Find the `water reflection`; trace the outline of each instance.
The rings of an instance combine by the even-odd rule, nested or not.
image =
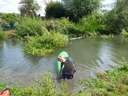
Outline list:
[[[113,50],[112,52],[113,46],[113,45],[107,42],[102,42],[100,49],[99,48],[98,59],[96,60],[97,62],[97,64],[99,64],[98,70],[107,70],[111,68],[110,64],[111,65],[114,65],[114,62],[112,61],[113,55],[112,56]]]

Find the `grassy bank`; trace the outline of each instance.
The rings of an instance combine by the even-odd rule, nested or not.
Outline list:
[[[121,68],[116,68],[110,71],[102,73],[98,73],[97,76],[97,78],[96,79],[92,79],[87,81],[88,80],[82,80],[81,83],[83,85],[87,88],[81,92],[80,92],[78,96],[127,96],[128,94],[128,62],[127,64],[120,67]]]
[[[97,78],[86,80],[81,80],[79,84],[83,86],[83,90],[80,91],[74,94],[75,93],[69,93],[69,91],[65,85],[67,83],[62,82],[62,86],[59,88],[61,92],[58,92],[58,89],[56,85],[54,80],[51,79],[51,75],[49,74],[45,75],[42,80],[41,80],[37,82],[31,86],[23,88],[12,88],[12,93],[16,95],[17,96],[128,96],[128,63],[125,63],[127,64],[120,66],[122,67],[116,68],[107,72],[97,73]],[[5,87],[5,85],[0,85],[0,87],[1,89]]]
[[[5,39],[5,35],[4,31],[0,28],[0,41]]]

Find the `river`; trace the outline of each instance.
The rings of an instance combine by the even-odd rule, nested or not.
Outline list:
[[[23,50],[24,44],[21,42],[17,41],[7,40],[3,42],[0,42],[0,81],[1,83],[5,83],[11,86],[22,86],[29,85],[33,82],[40,79],[45,73],[50,72],[51,72],[54,80],[56,77],[54,69],[54,63],[58,54],[61,50],[64,50],[68,52],[74,60],[77,71],[75,75],[74,82],[76,82],[80,80],[80,79],[84,79],[89,78],[95,76],[95,74],[98,70],[99,71],[109,70],[116,66],[124,59],[128,62],[128,42],[126,41],[124,41],[118,38],[114,38],[109,40],[99,39],[87,39],[75,40],[71,42],[70,43],[68,46],[62,49],[58,50],[53,55],[45,57],[38,57],[34,56],[26,55]]]

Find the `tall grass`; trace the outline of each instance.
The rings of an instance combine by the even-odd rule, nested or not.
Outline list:
[[[28,87],[22,88],[17,87],[16,89],[16,87],[12,89],[12,93],[16,96],[57,96],[56,93],[56,89],[55,82],[51,79],[51,75],[49,74],[45,74],[47,75],[43,76],[43,79],[34,83],[33,85]]]
[[[82,33],[81,32],[78,28],[75,23],[72,22],[65,18],[60,18],[62,19],[50,20],[45,20],[45,27],[50,31],[56,31],[60,33],[68,35],[69,37],[78,36],[80,36],[78,35]]]
[[[21,38],[25,38],[27,36],[38,36],[39,34],[39,36],[46,32],[48,32],[48,30],[42,25],[44,24],[42,20],[40,19],[25,17],[23,17],[19,23],[16,28],[16,32],[17,36]]]
[[[93,36],[100,35],[101,32],[105,29],[105,25],[102,19],[103,19],[103,16],[95,13],[86,17],[83,17],[80,22],[81,23],[78,23],[77,27],[79,27],[77,28],[83,32],[83,34],[85,34],[87,36]]]
[[[68,37],[59,33],[53,32],[51,33],[47,33],[41,36],[39,36],[31,37],[27,44],[26,43],[25,52],[27,52],[29,54],[40,56],[44,56],[49,54],[53,52],[57,49],[63,47],[68,44]]]
[[[82,96],[127,96],[128,94],[128,63],[123,65],[119,68],[116,68],[113,70],[106,72],[101,73],[97,73],[97,78],[93,79],[87,81],[86,79],[84,82],[84,80],[80,83],[88,88],[86,89],[88,90],[85,90],[79,94],[87,94],[85,95],[79,95]]]
[[[35,36],[42,35],[44,33],[52,31],[53,33],[53,31],[61,33],[69,36],[70,37],[77,37],[82,35],[91,36],[95,36],[99,34],[100,34],[100,32],[104,30],[105,26],[102,21],[102,18],[103,16],[95,14],[87,17],[85,17],[80,20],[82,21],[78,23],[74,23],[70,21],[66,18],[57,19],[43,20],[35,18],[23,17],[19,23],[16,29],[16,32],[19,37],[23,38],[27,36]]]
[[[5,34],[3,30],[2,29],[1,27],[0,30],[0,41],[5,39]]]
[[[128,33],[124,28],[121,33],[122,36],[126,38],[128,38]]]

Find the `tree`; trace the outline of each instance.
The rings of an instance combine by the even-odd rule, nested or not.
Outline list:
[[[22,16],[28,16],[32,17],[36,16],[36,10],[37,12],[40,8],[38,4],[33,0],[23,0],[19,3],[21,4],[20,11]]]
[[[58,2],[52,2],[52,1],[48,3],[45,10],[46,14],[46,17],[49,18],[60,18],[65,16],[65,10],[62,3]]]
[[[103,29],[104,31],[105,26],[104,21],[103,23],[104,19],[103,21],[104,15],[97,13],[93,13],[93,14],[82,18],[80,22],[80,23],[79,27],[82,32],[86,34],[87,33],[91,35],[91,34],[100,33],[102,34]]]
[[[78,22],[76,21],[80,21],[78,20],[84,16],[86,16],[90,14],[96,10],[100,7],[100,1],[102,0],[63,0],[64,5],[65,9],[66,7],[67,13],[66,12],[67,16],[68,17],[72,20]]]
[[[116,4],[114,9],[109,12],[106,19],[107,29],[108,32],[116,34],[120,34],[122,30],[126,28],[127,30],[128,22],[128,5],[127,7],[128,3],[128,0],[117,0]]]

